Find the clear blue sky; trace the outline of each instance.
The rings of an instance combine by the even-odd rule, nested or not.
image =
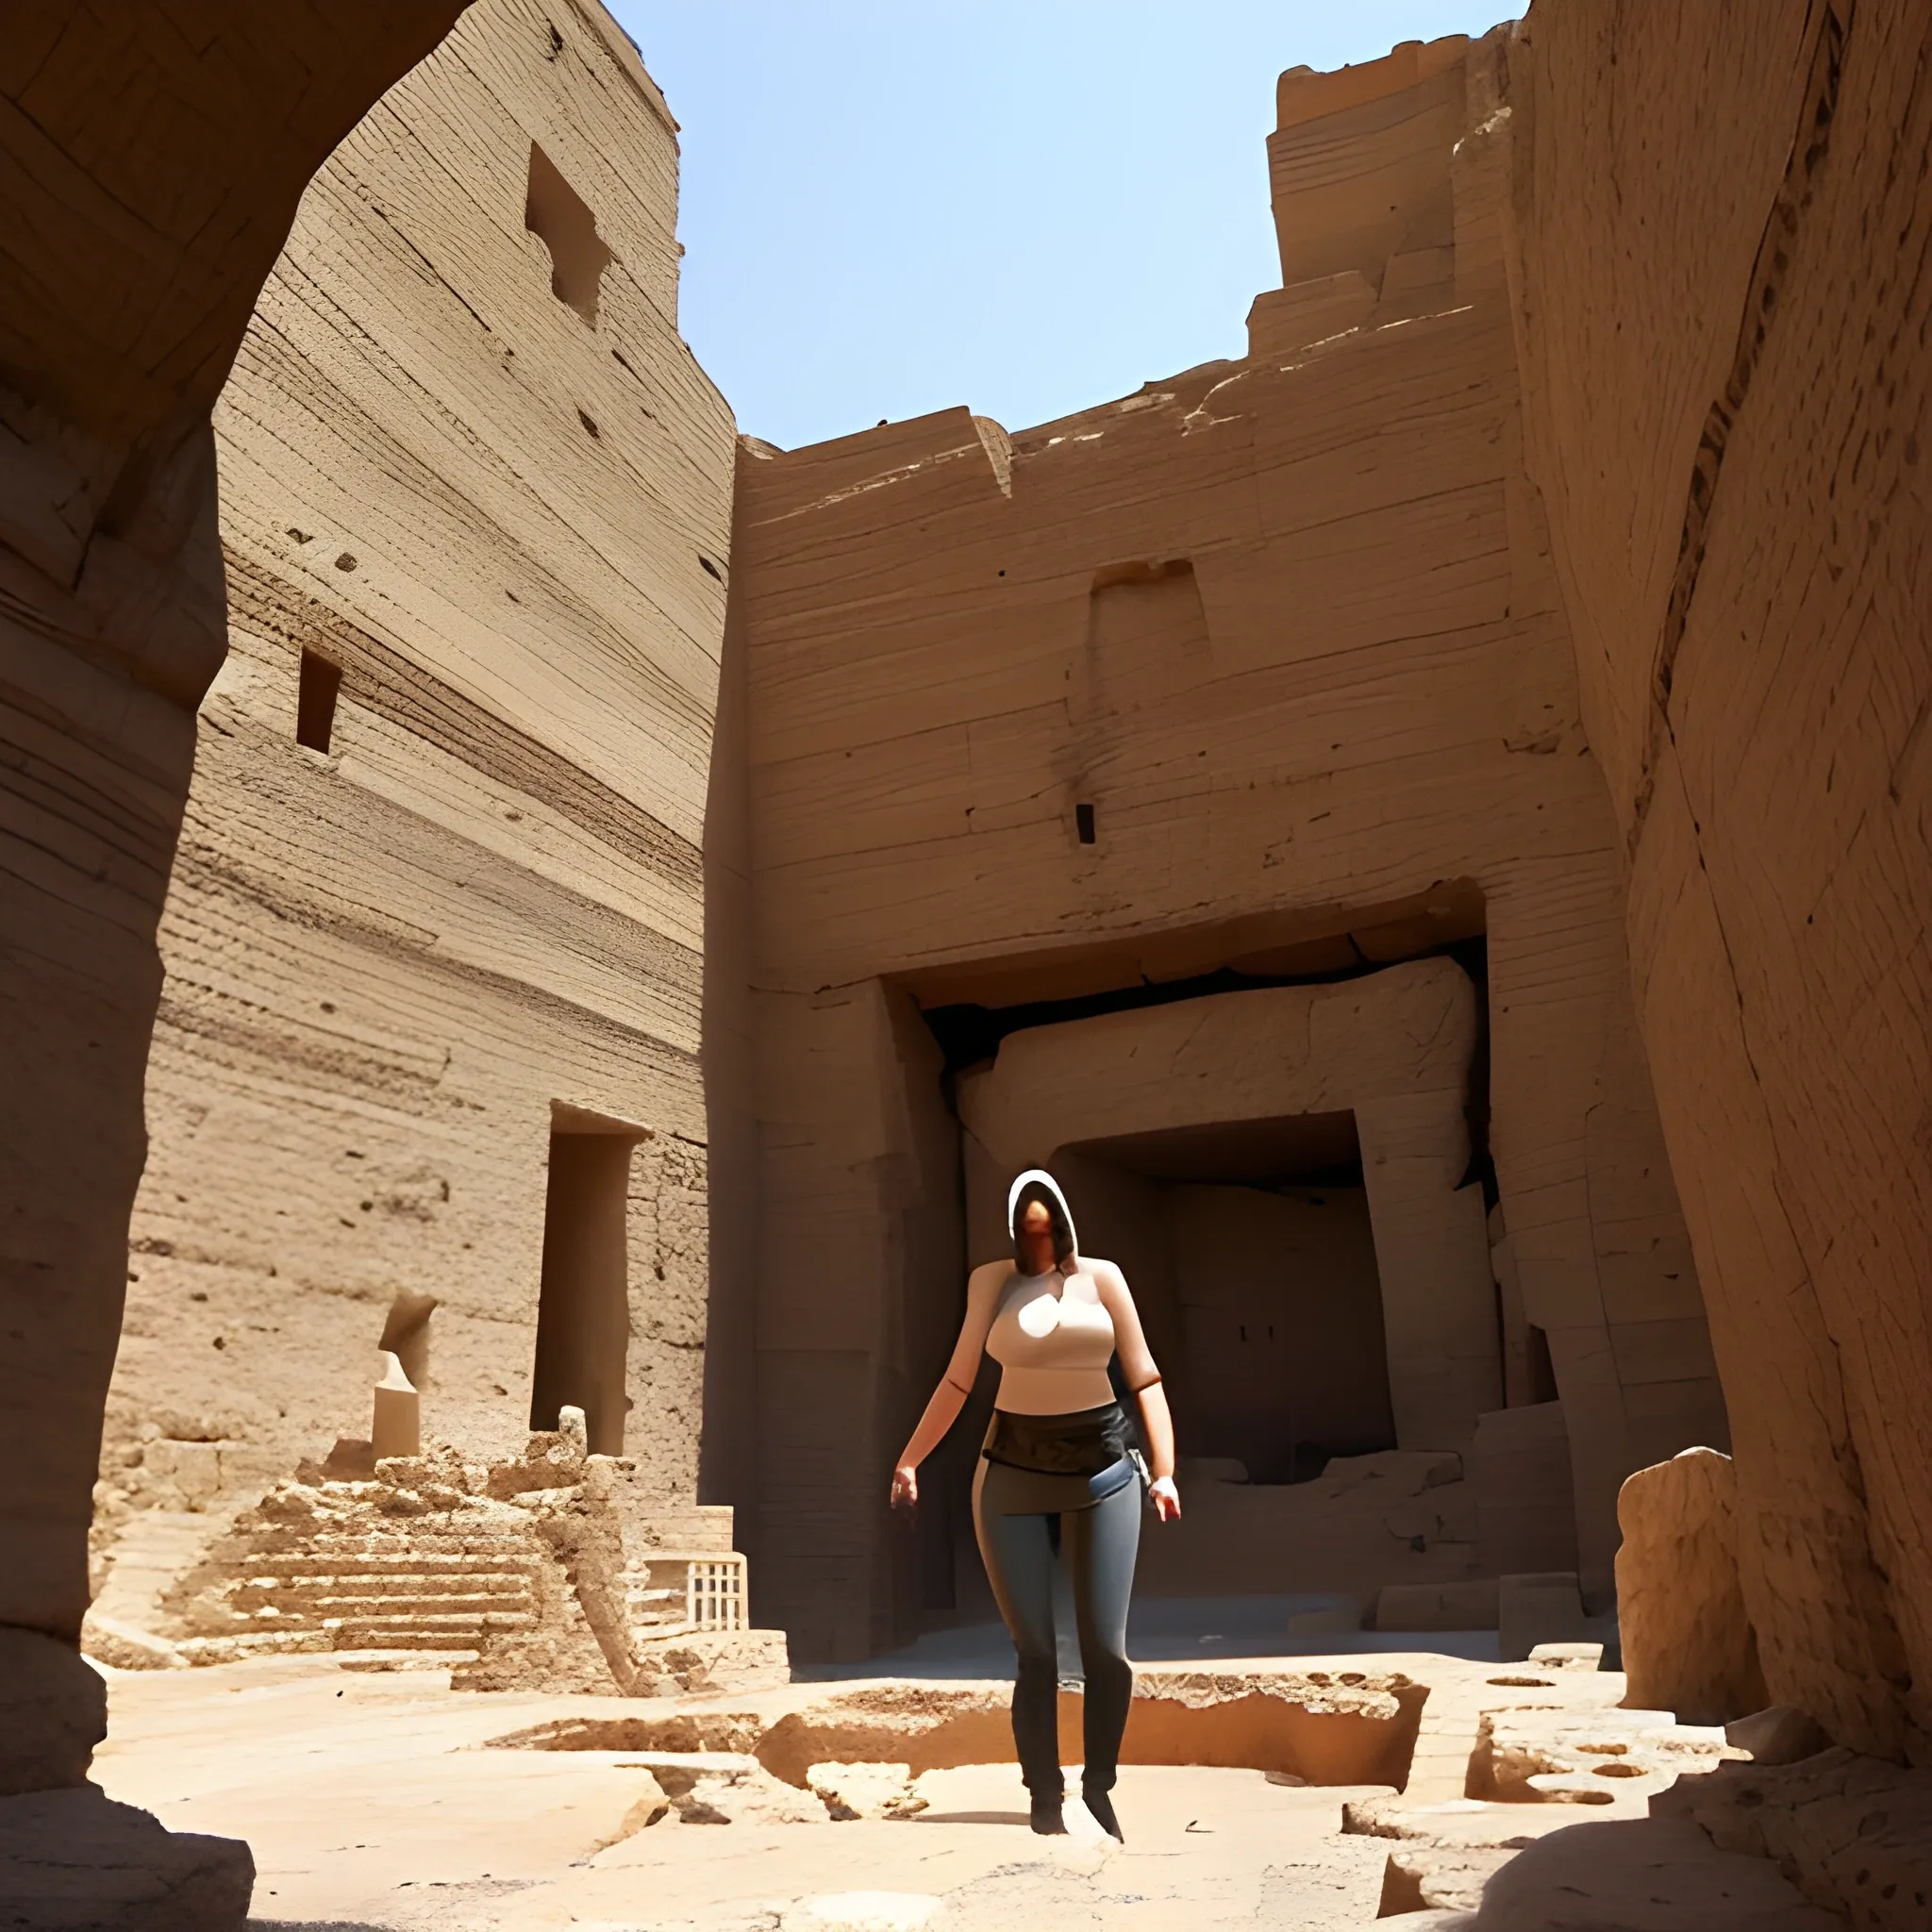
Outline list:
[[[610,0],[682,125],[683,333],[748,430],[786,448],[960,403],[1017,429],[1095,404],[1196,363],[1244,352],[1244,316],[1255,293],[1280,283],[1268,205],[1264,140],[1274,124],[1274,78],[1296,63],[1324,69],[1378,57],[1399,41],[1482,30],[1518,10],[1506,0]]]

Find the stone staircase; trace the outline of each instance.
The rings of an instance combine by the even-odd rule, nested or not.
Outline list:
[[[187,1633],[175,1646],[185,1662],[214,1663],[264,1655],[331,1651],[371,1669],[447,1667],[459,1674],[541,1650],[532,1673],[581,1688],[608,1688],[608,1673],[536,1510],[526,1505],[478,1494],[470,1474],[448,1456],[383,1463],[374,1480],[317,1478],[280,1484],[269,1491],[171,1592],[171,1607]]]
[[[565,1411],[574,1428],[533,1435],[524,1457],[482,1466],[445,1445],[335,1474],[313,1463],[272,1488],[152,1603],[151,1628],[94,1632],[128,1668],[163,1668],[292,1653],[331,1652],[343,1666],[372,1670],[448,1668],[452,1688],[655,1696],[789,1681],[784,1633],[747,1629],[743,1557],[732,1552],[732,1510],[706,1506],[666,1507],[632,1494],[629,1463],[586,1455],[580,1416]]]
[[[227,1607],[249,1626],[238,1639],[244,1651],[288,1647],[261,1641],[286,1636],[326,1637],[326,1648],[348,1651],[479,1654],[489,1638],[536,1631],[539,1621],[537,1580],[552,1559],[525,1523],[468,1524],[458,1534],[322,1533],[292,1547],[257,1547],[229,1558],[235,1572],[224,1593]],[[271,1545],[285,1541],[277,1536],[261,1539]]]

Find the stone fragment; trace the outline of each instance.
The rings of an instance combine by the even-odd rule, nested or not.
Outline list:
[[[1593,1673],[1601,1670],[1605,1645],[1597,1641],[1566,1641],[1537,1643],[1531,1647],[1528,1659],[1531,1664],[1542,1669]]]
[[[1693,1448],[1630,1476],[1619,1491],[1618,1508],[1624,1541],[1617,1557],[1619,1627],[1631,1703],[1674,1709],[1690,1722],[1721,1723],[1761,1709],[1770,1703],[1740,1584],[1737,1552],[1737,1480],[1731,1458],[1708,1448]]]
[[[652,1765],[652,1774],[682,1823],[696,1824],[824,1824],[831,1817],[824,1803],[775,1777],[755,1761],[735,1764],[676,1763],[660,1757]]]
[[[422,1448],[420,1395],[402,1369],[401,1362],[392,1351],[382,1351],[383,1375],[374,1388],[374,1413],[371,1437],[374,1459],[378,1463],[389,1457],[414,1457]]]
[[[40,1631],[0,1625],[0,1796],[82,1784],[87,1776],[92,1751],[106,1732],[106,1686],[75,1648]]]
[[[91,1784],[0,1799],[0,1924],[17,1932],[242,1932],[249,1912],[256,1869],[247,1845],[239,1840],[167,1830],[144,1810],[109,1801],[98,1788]]]
[[[815,1764],[808,1768],[807,1784],[833,1820],[909,1817],[927,1807],[927,1801],[915,1790],[908,1764],[884,1762],[842,1763],[834,1761]]]

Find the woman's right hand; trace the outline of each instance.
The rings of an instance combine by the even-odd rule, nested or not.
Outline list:
[[[893,1472],[891,1488],[891,1505],[894,1509],[910,1510],[916,1508],[918,1498],[918,1482],[916,1465],[901,1464]]]

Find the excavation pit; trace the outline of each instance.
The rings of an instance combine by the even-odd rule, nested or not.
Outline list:
[[[1122,1752],[1123,1764],[1250,1768],[1315,1786],[1407,1786],[1428,1688],[1399,1673],[1206,1673],[1145,1670],[1139,1674]],[[771,1774],[803,1790],[810,1766],[825,1763],[906,1765],[914,1778],[931,1770],[1015,1761],[1007,1685],[998,1683],[925,1683],[866,1684],[785,1711],[686,1711],[658,1716],[571,1716],[491,1740],[487,1748],[570,1752],[729,1752],[752,1755]],[[1083,1703],[1080,1692],[1062,1689],[1059,1700],[1060,1750],[1065,1762],[1079,1761]]]

